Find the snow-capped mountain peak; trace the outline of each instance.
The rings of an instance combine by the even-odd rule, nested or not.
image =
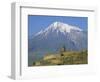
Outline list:
[[[53,32],[54,31],[58,32],[56,33],[61,32],[65,34],[66,33],[70,33],[71,31],[72,30],[81,31],[83,30],[78,27],[67,24],[61,22],[55,21],[57,22],[54,22],[45,29],[40,31],[41,32],[36,33],[35,36],[43,33],[48,34],[51,30]]]
[[[56,22],[58,21],[55,22],[49,26],[49,30],[51,28],[55,30],[55,29],[60,31],[63,32],[70,32],[72,30],[76,30],[81,31],[83,30],[78,27],[67,24],[60,22]]]
[[[44,29],[37,33],[31,38],[29,42],[30,50],[37,50],[35,51],[42,50],[48,50],[46,49],[50,50],[55,51],[61,47],[61,46],[65,45],[66,47],[66,49],[71,50],[78,50],[87,49],[87,32],[83,32],[85,31],[81,29],[75,26],[74,26],[60,22],[54,22],[45,29]],[[46,52],[45,54],[47,54]]]

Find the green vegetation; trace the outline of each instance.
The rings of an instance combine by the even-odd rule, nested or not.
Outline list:
[[[42,59],[39,61],[33,62],[33,66],[43,66],[56,65],[69,65],[82,64],[87,64],[88,62],[88,57],[87,50],[79,51],[65,51],[65,48],[61,49],[61,51],[57,54],[49,54],[44,56],[43,59]]]

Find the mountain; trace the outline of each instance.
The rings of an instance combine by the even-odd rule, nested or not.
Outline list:
[[[36,33],[30,40],[29,38],[29,50],[44,50],[48,49],[52,51],[55,51],[64,45],[65,46],[67,50],[79,50],[86,49],[87,47],[87,32],[84,31],[78,27],[67,24],[60,22],[55,22],[53,23],[45,29],[40,31],[41,32]]]

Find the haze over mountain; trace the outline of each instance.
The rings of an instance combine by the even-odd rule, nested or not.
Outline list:
[[[29,51],[40,51],[38,50],[43,51],[49,51],[47,50],[52,51],[56,52],[54,51],[56,51],[63,46],[65,46],[67,50],[75,50],[73,51],[78,50],[87,49],[87,32],[78,27],[67,24],[60,22],[54,22],[45,29],[40,31],[34,35],[33,35],[31,39],[29,39]]]

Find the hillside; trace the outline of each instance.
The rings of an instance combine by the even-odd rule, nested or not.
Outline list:
[[[61,52],[57,54],[49,54],[44,56],[43,59],[42,59],[39,61],[33,62],[33,66],[42,66],[55,65],[67,65],[80,64],[87,64],[88,63],[87,59],[88,61],[87,57],[88,59],[87,51],[85,50],[83,51],[67,51]]]

